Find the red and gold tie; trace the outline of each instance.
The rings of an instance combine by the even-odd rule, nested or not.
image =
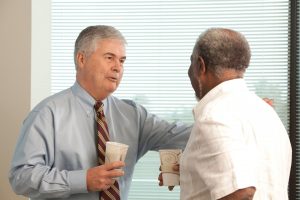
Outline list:
[[[102,165],[105,163],[105,156],[106,142],[109,141],[109,135],[108,128],[105,117],[103,109],[103,104],[101,101],[97,101],[94,106],[96,112],[97,118],[97,125],[98,145],[98,154],[99,164]],[[108,189],[100,192],[100,200],[120,200],[120,196],[119,185],[117,181],[117,179],[112,186]]]

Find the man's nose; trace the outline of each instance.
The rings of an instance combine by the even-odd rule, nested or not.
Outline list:
[[[116,59],[112,68],[112,70],[116,72],[120,72],[120,71],[122,67],[122,63],[117,59]]]

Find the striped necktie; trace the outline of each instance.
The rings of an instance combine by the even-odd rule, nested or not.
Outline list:
[[[96,112],[97,118],[97,125],[98,145],[98,154],[99,164],[102,165],[105,163],[105,156],[106,142],[109,141],[109,135],[108,128],[105,117],[103,109],[103,104],[101,101],[97,101],[94,106]],[[112,186],[109,189],[101,191],[100,194],[99,199],[102,200],[120,200],[120,196],[119,185],[117,181],[117,179]]]

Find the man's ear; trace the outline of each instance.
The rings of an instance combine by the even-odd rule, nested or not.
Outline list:
[[[200,55],[198,59],[199,61],[199,73],[202,74],[203,74],[207,71],[206,66],[204,60]]]
[[[85,61],[85,54],[82,52],[78,52],[76,56],[76,59],[78,68],[80,68],[84,65]]]

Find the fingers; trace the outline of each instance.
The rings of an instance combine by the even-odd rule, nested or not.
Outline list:
[[[159,182],[159,186],[163,186],[163,183],[162,172],[161,172],[158,177]],[[173,165],[172,169],[177,172],[179,172],[180,168],[179,164],[174,164],[176,165]],[[174,186],[168,186],[169,191],[172,191],[174,188]],[[159,168],[160,172],[161,170],[161,165]]]
[[[162,173],[160,173],[158,178],[159,182],[159,186],[163,186]]]
[[[168,186],[169,191],[172,191],[173,190],[175,186]]]
[[[175,171],[179,172],[180,168],[179,164],[177,164],[172,167],[174,171]]]
[[[107,171],[107,176],[113,178],[119,177],[124,175],[124,172],[121,168],[125,166],[125,162],[121,161],[115,161],[117,162],[113,162],[108,164],[103,165],[103,166]]]
[[[108,164],[102,165],[92,168],[90,168],[87,172],[86,180],[87,182],[87,187],[88,191],[99,191],[107,189],[116,181],[113,178],[119,177],[124,175],[124,171],[120,168],[125,166],[125,163],[121,161],[117,161],[119,162],[115,162]]]
[[[109,170],[121,168],[125,166],[125,162],[121,161],[118,161],[114,162],[110,162],[112,163],[101,165],[104,166],[106,170]]]
[[[115,170],[111,170],[107,172],[107,176],[110,178],[115,178],[119,177],[124,176],[125,172],[123,170],[119,169],[113,169]]]
[[[125,173],[121,168],[125,166],[125,163],[121,161],[116,161],[118,162],[114,162],[100,166],[99,167],[99,168],[103,167],[105,170],[105,176],[109,178],[115,178],[119,177],[124,176]]]
[[[163,186],[163,179],[161,170],[161,166],[159,167],[160,173],[158,177],[159,185],[159,186]],[[176,172],[179,172],[180,168],[179,164],[175,164],[174,166],[173,164],[172,170]],[[168,190],[171,191],[173,190],[175,186],[168,186]]]
[[[163,186],[163,184],[162,173],[160,173],[158,178],[159,182],[159,186]],[[169,191],[172,191],[174,188],[174,186],[168,186]]]

